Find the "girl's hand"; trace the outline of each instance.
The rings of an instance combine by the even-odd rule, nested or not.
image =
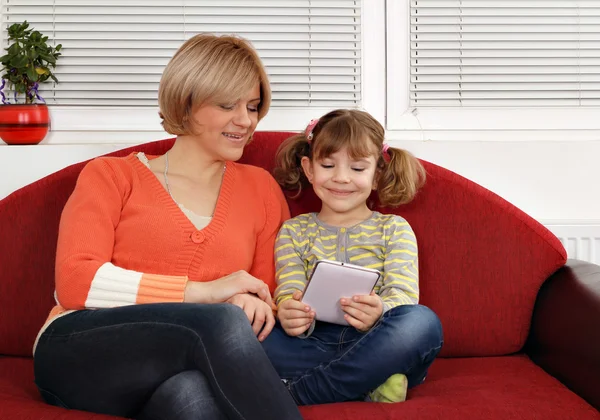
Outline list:
[[[227,300],[227,302],[235,305],[244,310],[252,326],[252,328],[255,334],[261,342],[270,334],[275,324],[275,318],[271,306],[254,295],[246,294],[238,294]]]
[[[280,323],[287,334],[291,336],[297,336],[307,331],[314,319],[315,314],[308,305],[300,302],[302,295],[300,291],[296,290],[290,299],[286,300],[280,304],[277,312]]]
[[[373,292],[369,295],[359,295],[355,296],[351,299],[343,298],[340,301],[342,309],[345,313],[345,318],[347,322],[358,330],[364,332],[368,331],[380,318],[383,312],[383,304],[381,298]]]
[[[213,281],[207,282],[200,282],[188,281],[185,289],[184,298],[184,302],[201,303],[221,303],[226,301],[236,295],[248,293],[257,295],[263,301],[275,309],[268,286],[262,281],[254,277],[245,271],[241,270],[229,275]]]

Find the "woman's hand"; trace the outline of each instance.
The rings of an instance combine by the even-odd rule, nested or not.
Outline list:
[[[358,330],[364,332],[368,331],[380,318],[383,312],[383,303],[380,297],[373,292],[369,295],[359,295],[355,296],[351,299],[343,298],[340,301],[342,309],[345,313],[345,318],[347,322]]]
[[[271,306],[254,295],[246,294],[238,294],[227,300],[227,302],[235,305],[244,310],[252,326],[253,331],[258,337],[259,341],[264,341],[272,330],[275,324],[275,318]]]
[[[314,320],[315,314],[308,305],[300,302],[302,295],[300,291],[296,290],[291,298],[284,301],[278,306],[278,318],[283,328],[288,335],[293,336],[297,336],[305,332],[310,326]]]
[[[268,286],[262,281],[254,277],[245,271],[241,270],[216,280],[207,282],[200,282],[188,281],[185,289],[184,298],[184,302],[201,303],[221,303],[226,301],[236,295],[248,293],[257,295],[263,301],[271,307],[276,308],[273,304],[270,292]]]

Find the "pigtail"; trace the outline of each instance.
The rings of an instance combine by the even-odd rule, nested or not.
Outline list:
[[[304,133],[300,133],[285,140],[279,147],[276,154],[276,160],[275,167],[273,171],[273,175],[280,186],[285,190],[298,191],[294,198],[298,197],[305,186],[309,184],[308,180],[305,175],[301,165],[301,161],[304,156],[309,156],[310,150],[308,141]]]
[[[385,162],[382,157],[383,164],[380,165],[381,171],[378,178],[377,189],[380,204],[384,206],[395,207],[410,202],[415,196],[418,190],[424,185],[426,177],[426,171],[418,159],[408,151],[391,147],[385,152],[389,157],[389,161]]]

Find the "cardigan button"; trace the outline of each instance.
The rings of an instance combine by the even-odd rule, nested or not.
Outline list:
[[[191,234],[191,238],[194,243],[199,244],[203,242],[205,238],[205,236],[203,232],[199,231],[196,231]]]

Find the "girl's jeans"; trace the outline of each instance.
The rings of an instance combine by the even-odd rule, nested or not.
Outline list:
[[[302,419],[297,406],[281,382],[255,336],[244,312],[236,306],[229,304],[158,303],[134,305],[108,309],[82,310],[61,317],[52,322],[40,338],[34,357],[35,381],[44,399],[53,405],[99,413],[144,419],[203,419]]]
[[[442,326],[437,315],[427,307],[419,305],[402,305],[389,310],[368,332],[362,333],[353,328],[318,321],[311,336],[305,339],[288,336],[279,323],[263,343],[263,347],[281,378],[285,380],[290,392],[299,405],[320,404],[364,399],[367,393],[382,384],[393,374],[400,373],[407,375],[409,388],[422,383],[429,367],[441,349],[443,342]]]

